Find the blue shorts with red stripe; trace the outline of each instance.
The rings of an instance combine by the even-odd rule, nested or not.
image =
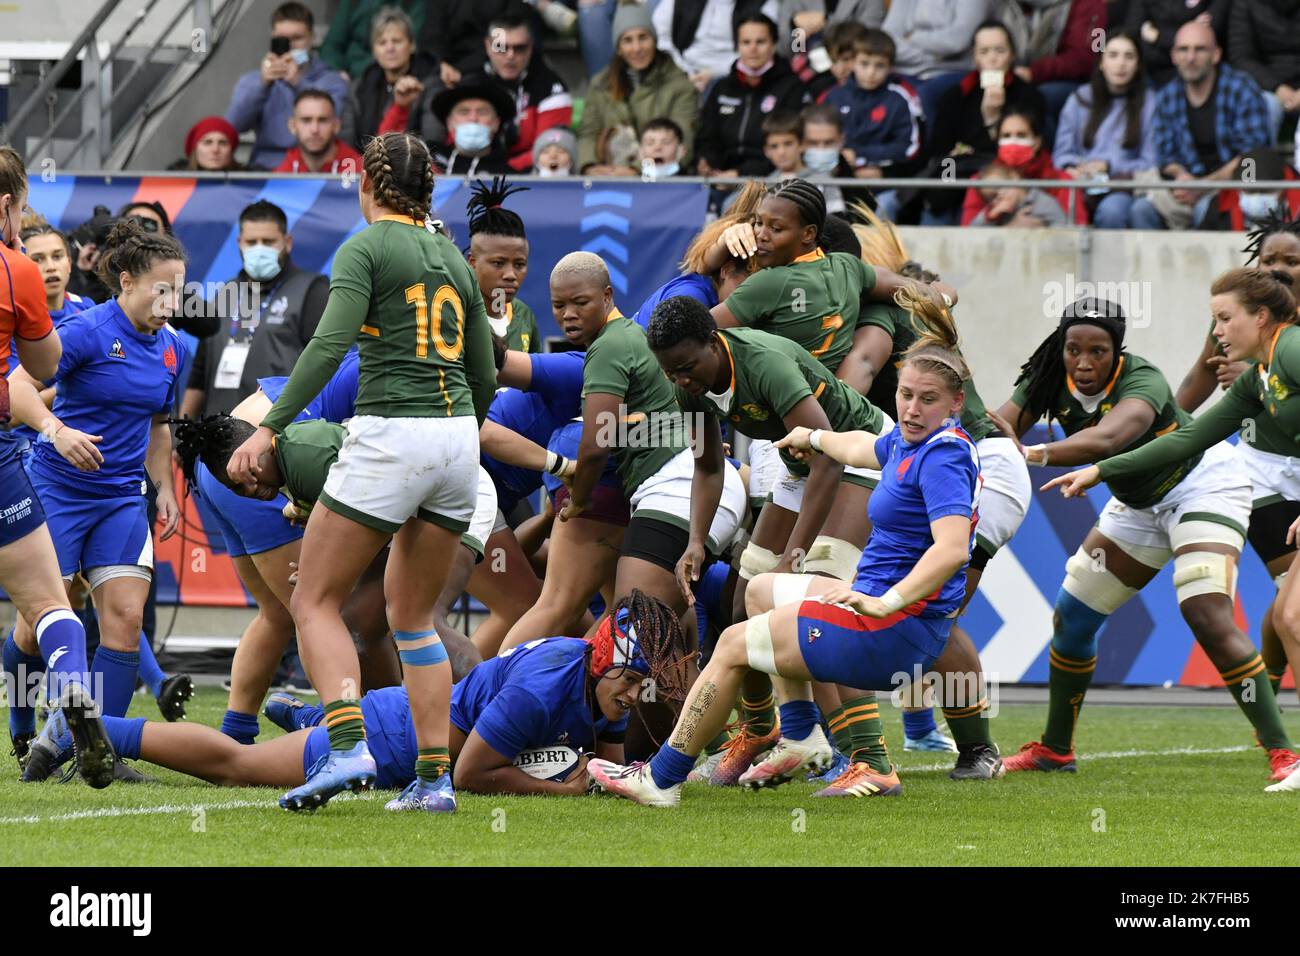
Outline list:
[[[842,684],[866,690],[890,690],[915,679],[915,670],[927,671],[944,648],[954,619],[946,617],[918,617],[899,612],[879,619],[861,615],[841,606],[806,599],[799,607],[797,622],[799,647],[808,670],[817,681]]]

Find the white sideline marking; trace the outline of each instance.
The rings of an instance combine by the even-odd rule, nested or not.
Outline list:
[[[1086,753],[1076,759],[1080,762],[1087,763],[1095,760],[1124,759],[1139,757],[1148,757],[1225,754],[1250,751],[1258,748],[1244,745],[1224,748],[1199,748],[1191,747],[1160,750],[1132,750],[1108,752]],[[952,763],[915,766],[898,766],[899,774],[949,771],[954,767]],[[1012,755],[1008,752],[1004,757]]]
[[[106,807],[56,814],[45,817],[34,815],[10,817],[0,817],[0,825],[15,824],[31,824],[104,818],[175,814],[192,814],[196,811],[218,811],[257,808],[269,808],[280,809],[273,798],[259,800],[236,800],[192,805],[170,804],[155,806],[127,807]],[[330,802],[345,801],[349,799],[370,800],[374,797],[351,794],[339,794]]]

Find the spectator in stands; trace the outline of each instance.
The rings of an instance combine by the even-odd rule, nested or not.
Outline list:
[[[506,14],[523,16],[527,19],[534,41],[542,35],[542,24],[536,10],[518,0],[435,0],[428,4],[423,28],[416,39],[418,48],[433,55],[439,61],[440,79],[445,86],[453,87],[466,75],[483,73],[487,60],[487,52],[483,38],[488,35],[490,23],[499,16]]]
[[[1248,231],[1256,229],[1269,213],[1281,206],[1281,221],[1294,220],[1300,212],[1300,174],[1291,165],[1286,163],[1276,149],[1270,146],[1245,153],[1233,179],[1247,183],[1280,182],[1284,181],[1295,183],[1295,187],[1280,191],[1270,188],[1262,188],[1219,191],[1198,228],[1225,231]]]
[[[378,133],[407,130],[410,123],[411,108],[419,99],[427,84],[437,82],[437,61],[427,54],[416,50],[414,21],[409,15],[396,7],[384,7],[374,18],[370,32],[373,59],[353,80],[343,112],[339,138],[360,151],[368,139]]]
[[[264,199],[245,207],[238,216],[238,242],[243,268],[209,304],[220,322],[216,331],[200,342],[184,396],[181,414],[190,417],[229,410],[257,390],[259,377],[288,375],[315,331],[328,298],[328,279],[323,275],[298,268],[291,259],[293,243],[284,210]]]
[[[826,0],[780,0],[776,21],[779,29],[779,53],[793,62],[795,57],[820,45],[831,55],[830,30],[838,24],[856,23],[865,28],[880,28],[885,18],[886,4],[884,0],[831,0],[829,15]]]
[[[295,142],[274,172],[307,174],[322,173],[359,175],[362,165],[362,156],[339,137],[341,123],[335,111],[334,101],[329,94],[313,89],[304,89],[296,95],[288,125]]]
[[[983,204],[966,225],[974,227],[994,227],[1033,228],[1062,227],[1068,225],[1068,217],[1055,198],[1043,189],[1013,186],[995,189],[973,189],[968,192],[968,200],[973,194]],[[992,179],[1018,179],[1023,178],[1015,171],[996,162],[985,169],[986,177]]]
[[[615,51],[607,67],[595,75],[588,89],[578,134],[579,169],[590,175],[614,175],[616,171],[608,146],[611,138],[639,140],[647,123],[658,118],[670,118],[681,128],[687,159],[692,155],[694,134],[698,111],[698,95],[695,88],[670,55],[656,46],[658,38],[647,7],[638,2],[622,2],[614,17]]]
[[[682,166],[686,156],[685,138],[682,128],[670,118],[660,117],[646,124],[641,135],[639,155],[641,173],[646,179],[659,180],[685,174],[690,171]]]
[[[784,59],[776,55],[777,31],[775,23],[765,14],[747,14],[737,23],[736,44],[739,54],[728,74],[717,81],[709,91],[702,108],[696,145],[700,175],[721,177],[764,176],[772,170],[763,150],[762,120],[776,109],[800,110],[806,99],[806,90]]]
[[[1061,112],[1053,153],[1055,163],[1072,179],[1129,180],[1155,171],[1158,166],[1155,129],[1155,94],[1147,89],[1140,41],[1133,35],[1120,32],[1109,34],[1103,54],[1088,86],[1082,87],[1072,95]],[[1089,189],[1088,203],[1094,224],[1100,228],[1132,228],[1129,213],[1135,197],[1131,190]]]
[[[1106,35],[1107,13],[1104,0],[997,0],[990,15],[1008,28],[1018,53],[1015,72],[1019,78],[1038,87],[1045,104],[1045,129],[1049,142],[1053,141],[1058,115],[1068,97],[1091,76],[1097,57],[1097,41]]]
[[[319,50],[320,58],[343,74],[346,79],[355,81],[376,61],[374,30],[379,13],[403,12],[411,26],[412,43],[423,25],[428,3],[424,0],[342,0],[330,22],[329,30]]]
[[[73,230],[70,237],[75,242],[76,261],[68,286],[69,291],[97,302],[103,302],[113,297],[113,293],[98,275],[97,268],[104,240],[115,223],[122,218],[133,218],[146,232],[172,234],[170,218],[161,203],[154,201],[133,201],[121,207],[115,215],[111,215],[106,207],[96,205],[92,219]],[[178,311],[172,324],[178,326],[185,321],[185,310]]]
[[[488,82],[484,76],[462,78],[456,87],[443,90],[433,97],[430,108],[433,116],[447,131],[441,144],[431,148],[439,174],[469,176],[491,174],[506,174],[510,172],[505,135],[507,126],[514,116],[515,102],[496,84]]]
[[[1175,35],[1184,24],[1194,20],[1210,26],[1214,31],[1221,47],[1229,40],[1229,11],[1233,0],[1130,0],[1124,25],[1125,32],[1141,37],[1143,45],[1143,59],[1151,79],[1150,88],[1155,92],[1175,77],[1176,73],[1171,56]]]
[[[348,92],[346,82],[326,63],[312,54],[314,21],[310,10],[301,3],[290,1],[275,8],[271,20],[272,44],[288,42],[288,53],[269,52],[263,57],[260,68],[242,75],[236,83],[226,117],[238,131],[253,130],[257,133],[249,164],[271,170],[279,165],[287,149],[294,145],[288,124],[294,107],[295,96],[302,89],[318,89],[332,97],[336,115],[340,115]]]
[[[1222,54],[1210,26],[1193,20],[1178,30],[1172,56],[1180,78],[1161,89],[1157,95],[1156,116],[1157,155],[1163,177],[1181,181],[1231,179],[1242,155],[1253,149],[1272,145],[1272,133],[1263,96],[1250,75],[1221,62]],[[1199,224],[1214,198],[1214,192],[1162,188],[1134,201],[1130,215],[1136,229],[1185,229]]]
[[[913,127],[908,103],[887,84],[894,65],[895,45],[889,35],[880,30],[869,30],[862,44],[856,49],[852,79],[830,90],[826,103],[837,111],[844,131],[844,142],[853,157],[849,174],[862,178],[882,178],[885,169],[905,160],[912,145]]]
[[[1281,127],[1284,116],[1300,112],[1300,4],[1292,0],[1253,0],[1253,2],[1239,2],[1232,6],[1229,17],[1228,60],[1238,69],[1250,73],[1264,94],[1269,112],[1274,142]]]
[[[653,9],[652,17],[659,48],[669,53],[680,69],[685,72],[700,93],[705,94],[718,75],[720,65],[733,62],[737,54],[737,29],[740,23],[758,13],[773,19],[778,13],[778,0],[659,0],[658,6]]]
[[[837,22],[826,27],[821,36],[822,48],[826,54],[825,70],[803,77],[808,90],[812,102],[824,102],[832,89],[843,82],[851,82],[853,66],[858,51],[866,42],[869,28],[855,20]]]
[[[1042,190],[1032,189],[987,189],[972,187],[966,191],[961,218],[962,225],[969,225],[984,212],[981,224],[1033,227],[1067,223],[1072,205],[1076,223],[1087,224],[1088,216],[1081,191],[1068,188]],[[995,163],[986,168],[979,177],[986,179],[1058,180],[1068,178],[1054,165],[1052,154],[1044,145],[1041,115],[1032,110],[1006,109],[997,127],[998,150]],[[1045,216],[1039,192],[1051,199],[1061,213],[1059,220],[1055,213]]]
[[[996,21],[987,21],[979,25],[973,41],[973,61],[976,69],[966,74],[957,85],[943,94],[930,131],[929,153],[932,158],[926,174],[931,177],[969,178],[976,175],[996,157],[997,145],[993,134],[1004,113],[1012,110],[1043,115],[1044,105],[1040,92],[1012,71],[1016,53],[1014,43],[1005,26]],[[921,223],[931,225],[955,224],[962,199],[960,189],[924,191]]]
[[[506,125],[510,168],[516,171],[525,172],[532,166],[532,146],[538,134],[553,126],[571,126],[573,102],[566,85],[548,65],[535,46],[527,17],[517,12],[509,12],[493,17],[483,40],[487,55],[485,76],[488,83],[499,87],[515,104],[514,120]]]
[[[787,109],[770,113],[762,122],[762,130],[764,137],[764,155],[774,170],[768,178],[777,182],[796,177],[803,166],[802,145],[804,130],[802,114]]]
[[[895,40],[897,70],[915,79],[926,117],[938,118],[937,107],[944,92],[959,82],[971,66],[970,51],[976,29],[989,15],[991,0],[892,0],[882,27]]]
[[[843,215],[848,205],[857,202],[863,202],[874,207],[869,189],[845,189],[835,185],[817,182],[835,178],[851,178],[855,176],[854,150],[846,146],[846,132],[840,111],[830,104],[810,104],[801,113],[802,127],[800,145],[801,168],[794,175],[818,184],[824,196],[828,213]]]
[[[222,172],[242,170],[246,167],[234,161],[234,152],[239,140],[238,131],[222,116],[209,116],[200,120],[192,126],[186,136],[184,146],[184,157],[172,163],[169,169]]]
[[[570,129],[562,127],[552,127],[539,135],[533,144],[534,173],[542,177],[562,176],[575,174],[578,170],[578,140]]]

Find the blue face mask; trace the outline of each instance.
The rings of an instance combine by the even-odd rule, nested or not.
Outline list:
[[[803,150],[803,160],[808,169],[817,173],[831,173],[839,163],[839,151],[831,146],[827,148],[811,148]]]
[[[260,244],[246,248],[242,253],[244,270],[249,277],[256,281],[263,281],[271,279],[278,275],[281,270],[280,253],[276,248]]]
[[[492,133],[489,127],[480,123],[471,122],[461,124],[457,127],[454,138],[455,144],[458,150],[468,152],[477,152],[485,149],[490,145]]]
[[[290,51],[295,62],[300,68],[306,65],[310,59],[311,55],[311,50],[304,48],[296,48]]]

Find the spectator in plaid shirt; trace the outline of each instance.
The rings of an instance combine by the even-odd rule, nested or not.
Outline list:
[[[1172,56],[1180,77],[1159,90],[1155,114],[1157,153],[1161,171],[1166,180],[1227,180],[1234,177],[1240,157],[1252,149],[1271,146],[1273,138],[1264,97],[1251,76],[1220,62],[1223,55],[1211,27],[1195,20],[1184,25],[1176,34]],[[1186,229],[1200,223],[1215,197],[1214,191],[1153,190],[1151,196],[1137,199],[1133,205],[1130,219],[1135,229]]]

